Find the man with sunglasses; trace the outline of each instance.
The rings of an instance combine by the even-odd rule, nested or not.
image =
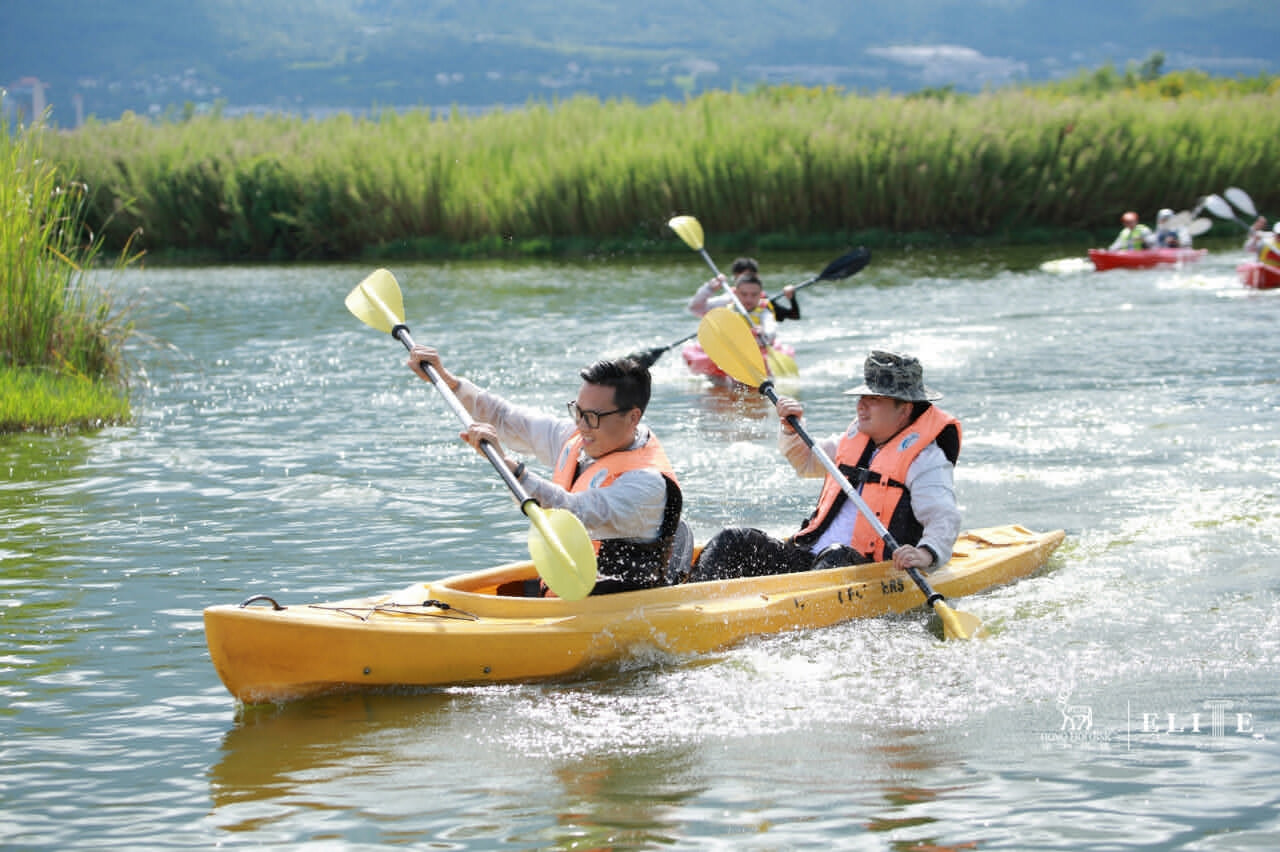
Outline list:
[[[651,380],[648,369],[631,358],[598,361],[580,372],[582,383],[575,399],[567,404],[569,418],[548,416],[516,405],[448,372],[434,348],[419,344],[411,350],[407,365],[420,377],[429,381],[423,364],[430,364],[476,420],[460,436],[478,450],[482,441],[491,444],[525,489],[544,508],[565,508],[581,520],[597,547],[598,576],[593,595],[665,585],[680,581],[691,545],[687,526],[681,524],[682,495],[676,475],[657,437],[641,420],[650,398]],[[552,468],[550,479],[539,476],[506,455],[504,444],[518,452],[529,453]]]

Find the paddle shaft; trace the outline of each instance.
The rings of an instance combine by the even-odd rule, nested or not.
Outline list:
[[[829,474],[840,486],[846,495],[883,540],[890,558],[900,545],[893,536],[874,513],[827,453],[818,446],[800,423],[799,418],[794,415],[787,415],[786,420],[824,466]],[[943,596],[934,590],[914,566],[906,566],[906,572],[925,596],[928,603],[931,607],[945,600]],[[758,389],[763,394],[776,406],[779,401],[771,380],[766,380]]]
[[[693,339],[697,336],[697,331],[671,343],[661,346],[633,353],[629,357],[640,363],[646,367],[651,367],[666,352],[674,347]]]
[[[487,441],[481,441],[479,448],[502,478],[517,500],[525,514],[530,514],[525,507],[531,503],[536,504],[498,454],[492,444]],[[470,414],[436,370],[424,360],[421,364],[433,385],[441,394],[463,424],[469,426],[474,420]],[[407,350],[412,350],[414,342],[406,325],[399,323],[392,328],[392,335],[404,345]]]

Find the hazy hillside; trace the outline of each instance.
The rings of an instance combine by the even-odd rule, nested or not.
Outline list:
[[[940,85],[970,90],[1017,80],[1042,80],[1111,62],[1121,67],[1161,50],[1167,71],[1192,66],[1220,75],[1275,73],[1280,22],[1272,0],[1168,0],[1164,2],[1009,0],[810,0],[804,4],[774,0],[711,0],[697,4],[660,0],[639,4],[603,4],[589,0],[527,0],[520,2],[434,0],[135,0],[128,4],[92,4],[77,0],[9,0],[0,11],[0,84],[11,89],[6,108],[31,109],[31,78],[37,78],[59,124],[73,125],[77,113],[115,119],[124,109],[161,114],[221,104],[230,111],[261,106],[302,111],[412,105],[481,107],[586,93],[646,101],[714,88],[747,87],[763,82],[836,85],[860,91],[906,91]]]

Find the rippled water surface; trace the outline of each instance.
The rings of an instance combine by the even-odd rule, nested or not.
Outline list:
[[[263,592],[297,603],[368,593],[522,557],[527,523],[485,461],[457,441],[458,423],[438,395],[407,372],[400,344],[361,325],[343,309],[343,297],[371,268],[343,266],[134,271],[117,284],[151,338],[135,346],[137,422],[87,436],[0,436],[0,732],[0,846],[11,848],[194,847],[509,849],[1273,849],[1280,830],[1280,292],[1250,292],[1234,280],[1237,253],[1222,249],[1194,267],[1132,272],[1041,272],[1044,251],[882,254],[856,278],[804,291],[804,321],[782,325],[802,375],[779,389],[805,400],[810,431],[831,434],[853,417],[849,388],[871,347],[913,352],[966,430],[957,483],[967,527],[1015,523],[1069,534],[1044,573],[955,603],[994,629],[985,642],[940,642],[924,612],[772,637],[698,659],[639,659],[579,682],[324,698],[281,707],[238,708],[215,675],[204,644],[201,609]],[[576,370],[597,357],[670,342],[697,328],[682,306],[706,272],[695,255],[668,260],[395,266],[414,337],[440,347],[453,370],[525,403],[559,412],[577,390]],[[819,483],[797,480],[774,448],[776,421],[759,396],[714,389],[686,373],[676,348],[658,362],[649,421],[662,436],[685,485],[687,516],[701,541],[724,525],[750,524],[785,534],[811,509]],[[808,279],[831,257],[761,258],[767,286]]]

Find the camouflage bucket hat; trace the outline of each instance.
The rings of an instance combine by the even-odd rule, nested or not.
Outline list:
[[[864,362],[864,384],[846,391],[847,395],[870,395],[883,396],[906,401],[929,401],[942,397],[923,385],[923,371],[920,362],[914,357],[877,350],[871,353]]]

